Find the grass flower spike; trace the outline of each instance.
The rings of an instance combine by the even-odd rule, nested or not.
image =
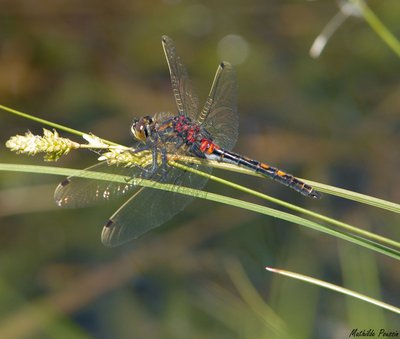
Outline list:
[[[139,153],[133,153],[125,147],[121,146],[115,146],[117,147],[110,146],[109,151],[102,154],[98,159],[100,161],[107,161],[108,165],[115,165],[130,168],[128,167],[139,166],[144,168],[152,163],[152,159],[151,152],[147,151],[137,152]]]
[[[35,155],[39,153],[45,153],[44,158],[45,161],[57,161],[60,157],[69,153],[73,149],[80,148],[80,144],[69,139],[60,137],[56,130],[51,131],[47,129],[43,129],[43,136],[35,135],[29,131],[24,134],[26,135],[17,135],[10,138],[6,143],[6,147],[18,154],[22,154]]]

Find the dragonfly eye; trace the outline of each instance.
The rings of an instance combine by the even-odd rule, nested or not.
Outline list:
[[[153,120],[152,117],[148,116],[146,116],[142,118],[145,122],[149,125],[153,124]]]
[[[132,133],[135,138],[140,141],[144,141],[148,138],[151,133],[151,125],[153,124],[153,120],[150,116],[146,116],[139,119],[140,120],[135,119],[132,125],[131,130]]]

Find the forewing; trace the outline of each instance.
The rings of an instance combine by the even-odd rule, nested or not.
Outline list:
[[[162,36],[162,44],[169,68],[173,92],[179,113],[189,116],[191,118],[196,118],[198,111],[198,100],[194,93],[185,67],[182,63],[181,58],[177,55],[175,46],[173,40],[166,36]]]
[[[236,106],[236,74],[231,64],[227,62],[222,62],[218,68],[208,97],[204,106],[197,119],[213,137],[215,142],[220,146],[228,150],[231,150],[235,144],[238,136],[238,116]]]

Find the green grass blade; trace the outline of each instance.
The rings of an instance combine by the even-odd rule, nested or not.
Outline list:
[[[231,259],[224,262],[226,271],[230,277],[233,284],[241,297],[252,310],[259,317],[278,334],[282,337],[288,337],[288,330],[285,323],[263,299],[248,277],[243,267],[237,259]]]
[[[378,306],[399,314],[400,314],[400,308],[394,306],[380,301],[370,297],[366,296],[365,295],[339,286],[314,278],[300,274],[284,270],[272,268],[267,266],[266,269],[272,272],[287,276],[296,279],[300,280],[319,286],[338,292],[343,294],[348,295]]]
[[[43,119],[37,117],[17,110],[8,107],[3,105],[0,105],[0,109],[21,117],[38,122],[38,123],[62,130],[69,133],[83,137],[84,133],[83,132],[64,126],[60,124],[54,123],[50,121]]]
[[[0,104],[0,109],[13,114],[30,120],[35,121],[44,125],[55,128],[62,131],[76,135],[82,137],[87,133],[74,129],[68,127],[60,124],[54,123],[50,121],[43,119],[37,117],[17,110],[8,107]],[[109,141],[105,139],[100,139],[112,145],[117,145],[116,143]]]
[[[400,213],[400,205],[392,202],[358,193],[324,184],[302,179],[307,183],[313,186],[322,192],[338,196],[346,199],[355,201],[391,211],[396,213]],[[51,127],[73,134],[83,137],[86,133],[46,120],[34,116],[8,107],[0,104],[0,109],[21,117],[26,118]],[[179,159],[197,164],[205,164],[213,167],[237,172],[255,176],[264,177],[247,169],[236,166],[230,164],[226,164],[215,161],[206,160],[190,157],[181,156]],[[115,143],[101,138],[103,141],[113,145],[119,145]]]
[[[316,230],[359,245],[377,252],[399,260],[400,258],[400,252],[396,250],[359,236],[337,231],[320,224],[292,214],[267,207],[237,199],[209,192],[197,190],[190,188],[168,184],[164,184],[143,179],[133,179],[132,184],[136,184],[141,186],[170,191],[188,195],[245,209],[291,222]],[[58,175],[66,176],[71,175],[92,179],[112,181],[126,183],[126,177],[113,174],[106,175],[105,173],[101,173],[90,171],[85,171],[73,169],[44,166],[5,164],[0,164],[0,170],[7,171],[36,173]]]
[[[368,239],[375,242],[380,242],[388,246],[391,246],[400,249],[400,243],[398,242],[353,226],[349,224],[340,221],[300,207],[262,193],[237,184],[231,182],[226,180],[197,170],[175,162],[170,162],[171,165],[186,171],[190,171],[198,175],[205,176],[209,179],[228,186],[246,193],[251,194],[257,197],[277,204],[294,211],[304,214],[331,224],[334,226],[339,228],[346,232],[350,232]]]
[[[396,53],[399,58],[400,56],[400,44],[396,37],[391,33],[374,13],[367,5],[364,0],[350,0],[352,4],[358,8],[361,14],[365,20],[380,38]]]
[[[382,199],[359,193],[351,191],[345,189],[324,184],[308,180],[302,179],[309,184],[315,187],[322,192],[337,196],[343,198],[361,203],[382,209],[390,211],[396,213],[400,213],[400,204],[399,204]]]
[[[386,200],[355,192],[341,188],[309,180],[302,178],[298,178],[301,180],[312,186],[323,193],[337,196],[343,198],[386,210],[397,213],[400,213],[400,204],[394,203]],[[223,163],[216,161],[207,160],[192,158],[194,157],[179,156],[179,160],[184,162],[198,164],[220,169],[248,175],[256,176],[265,179],[263,175],[256,173],[245,168],[236,166],[231,164]]]

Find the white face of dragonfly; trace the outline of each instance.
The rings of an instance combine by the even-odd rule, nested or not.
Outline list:
[[[151,135],[153,128],[154,124],[154,120],[149,116],[146,116],[141,118],[134,121],[131,127],[131,131],[134,137],[139,141],[145,142],[147,138]]]

